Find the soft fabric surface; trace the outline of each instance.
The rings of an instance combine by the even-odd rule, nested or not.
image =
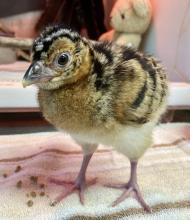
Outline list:
[[[87,174],[87,179],[97,177],[97,184],[88,188],[85,194],[85,206],[80,205],[77,193],[72,194],[59,204],[54,207],[49,206],[49,202],[59,194],[64,188],[48,182],[48,178],[53,177],[65,180],[74,180],[78,172],[82,160],[82,156],[80,147],[72,141],[70,137],[59,132],[43,133],[20,135],[0,136],[0,220],[7,220],[9,219],[20,220],[36,219],[41,220],[50,220],[73,219],[73,220],[88,219],[92,220],[96,219],[121,219],[134,220],[138,219],[159,220],[165,219],[170,220],[186,220],[190,218],[190,124],[168,124],[159,126],[155,129],[154,138],[154,147],[148,150],[139,163],[138,172],[139,185],[146,201],[152,208],[152,213],[148,214],[144,212],[136,201],[132,198],[127,199],[115,208],[110,207],[111,203],[121,194],[121,190],[112,189],[101,186],[107,183],[125,183],[129,175],[129,162],[124,156],[114,151],[107,147],[101,146],[94,156],[89,166]],[[27,204],[28,200],[33,200],[33,206],[29,208]],[[36,192],[36,198],[29,195],[32,191],[34,196]],[[37,184],[35,178],[30,176],[38,176]],[[45,191],[45,196],[41,195],[38,194]],[[42,185],[40,186],[43,182],[45,185],[45,190]],[[18,183],[21,179],[22,183]]]

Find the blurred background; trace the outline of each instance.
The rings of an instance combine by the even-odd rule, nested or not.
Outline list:
[[[31,87],[23,89],[21,83],[22,76],[29,65],[30,59],[30,51],[33,40],[46,25],[63,24],[76,30],[85,37],[95,40],[111,40],[117,43],[135,47],[140,50],[156,56],[163,63],[166,68],[170,82],[170,93],[168,109],[168,114],[162,119],[166,122],[171,121],[185,122],[190,121],[190,115],[189,111],[190,107],[190,61],[190,0],[95,0],[59,0],[55,1],[51,0],[18,0],[16,1],[11,0],[7,1],[0,1],[0,134],[11,134],[54,130],[41,116],[36,98],[36,87]]]

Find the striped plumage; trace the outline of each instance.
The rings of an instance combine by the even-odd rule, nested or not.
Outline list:
[[[42,70],[49,78],[44,81],[42,76],[36,77],[31,77],[31,73],[27,73],[25,77],[25,81],[29,79],[29,84],[36,83],[39,88],[39,103],[44,117],[57,128],[70,133],[75,140],[83,145],[84,155],[92,155],[96,148],[94,146],[100,143],[111,145],[124,154],[129,158],[132,164],[140,158],[147,148],[151,146],[152,140],[152,131],[166,107],[166,103],[168,90],[165,71],[156,59],[133,49],[106,42],[95,42],[82,37],[77,33],[73,31],[55,26],[46,29],[35,41],[33,47],[33,62],[38,64]],[[57,61],[64,52],[69,57],[66,64],[61,67],[57,65]],[[146,204],[141,204],[147,210]]]
[[[161,106],[165,104],[167,91],[166,75],[164,70],[160,64],[151,56],[146,56],[143,54],[130,48],[119,46],[106,42],[93,42],[80,37],[76,32],[72,32],[67,29],[57,29],[54,27],[45,31],[41,34],[40,38],[35,41],[33,48],[33,59],[38,60],[43,57],[48,61],[48,51],[54,42],[62,36],[68,40],[70,44],[74,43],[76,45],[81,44],[81,47],[89,47],[89,61],[91,66],[93,66],[87,75],[86,80],[93,79],[95,84],[91,84],[92,90],[95,89],[97,93],[101,92],[103,97],[109,96],[109,106],[112,108],[107,117],[113,117],[121,123],[124,124],[133,124],[137,123],[142,124],[154,119],[155,115],[158,120],[160,114],[157,115],[157,111],[159,111]],[[59,48],[52,48],[55,52]],[[87,64],[80,63],[80,65],[85,65]],[[98,104],[98,109],[101,108]],[[104,120],[105,122],[106,116],[105,115]]]

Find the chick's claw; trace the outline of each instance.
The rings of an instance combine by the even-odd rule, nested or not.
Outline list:
[[[64,192],[63,192],[55,198],[53,202],[51,202],[50,206],[54,206],[65,198],[70,195],[75,191],[78,191],[78,193],[80,201],[81,204],[84,205],[84,194],[85,190],[87,187],[92,185],[96,183],[96,178],[94,178],[87,183],[83,180],[76,180],[75,182],[69,181],[70,182],[54,179],[50,179],[50,182],[58,185],[62,185],[66,188]]]

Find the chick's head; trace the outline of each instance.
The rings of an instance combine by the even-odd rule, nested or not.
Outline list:
[[[68,29],[57,27],[52,27],[50,28],[46,28],[41,34],[34,42],[32,50],[32,63],[26,72],[23,79],[23,86],[25,87],[32,84],[36,84],[39,88],[49,90],[54,89],[58,89],[64,85],[74,83],[76,82],[89,73],[91,64],[91,60],[90,49],[87,44],[85,40],[76,32],[72,31]]]

